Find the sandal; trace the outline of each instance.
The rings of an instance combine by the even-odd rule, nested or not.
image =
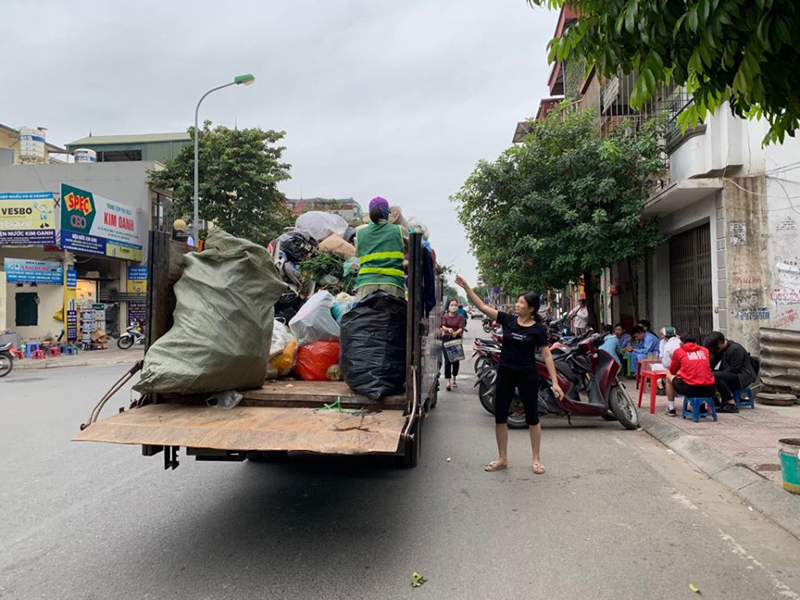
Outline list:
[[[485,466],[484,469],[485,472],[492,472],[502,470],[507,468],[507,464],[500,463],[499,461],[492,461]]]
[[[536,474],[544,474],[545,472],[545,468],[542,464],[538,462],[534,462],[533,465],[533,473]]]
[[[452,384],[452,388],[454,388],[454,389],[458,387],[457,383],[454,378]]]

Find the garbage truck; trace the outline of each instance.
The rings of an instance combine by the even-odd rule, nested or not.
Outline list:
[[[207,405],[209,394],[143,394],[116,414],[99,418],[104,406],[141,369],[143,361],[139,362],[101,398],[73,440],[139,445],[144,456],[162,455],[165,470],[178,467],[180,452],[199,461],[263,461],[286,456],[289,452],[331,455],[385,455],[405,467],[416,467],[420,456],[423,425],[430,410],[436,406],[441,353],[440,325],[442,284],[440,277],[435,277],[436,307],[427,311],[423,297],[424,259],[421,234],[410,235],[408,252],[405,393],[373,400],[357,394],[341,381],[269,380],[257,389],[239,390],[243,397],[234,408],[223,409]],[[148,319],[145,359],[149,348],[172,327],[176,299],[173,287],[182,274],[182,257],[191,248],[161,232],[149,232],[147,301]]]

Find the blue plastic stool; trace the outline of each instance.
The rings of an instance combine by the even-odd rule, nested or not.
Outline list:
[[[700,419],[711,415],[714,421],[718,421],[716,410],[714,405],[713,398],[707,397],[703,398],[685,397],[683,404],[682,416],[685,420],[690,413],[694,422],[700,422]],[[707,404],[711,411],[701,414],[700,409],[703,404]],[[691,412],[686,409],[691,403]]]
[[[78,354],[78,349],[75,347],[71,345],[66,345],[62,351],[62,354],[67,355],[74,355]]]
[[[31,358],[34,351],[40,351],[40,344],[37,342],[27,342],[25,348],[25,354],[26,358]]]
[[[746,407],[755,408],[754,401],[754,395],[750,387],[742,389],[733,391],[733,398],[737,407],[737,408]]]

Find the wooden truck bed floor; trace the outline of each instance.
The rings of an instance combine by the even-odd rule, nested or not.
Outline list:
[[[217,409],[194,403],[171,402],[135,408],[98,421],[74,437],[74,441],[90,441],[161,446],[177,446],[223,450],[278,450],[303,451],[334,454],[389,453],[397,451],[401,433],[407,420],[403,413],[406,397],[391,397],[375,402],[354,394],[343,382],[327,382],[279,381],[267,383],[262,389],[243,392],[244,398],[241,404],[231,409]],[[305,407],[334,403],[338,398],[342,407],[364,407],[364,411],[357,414]]]

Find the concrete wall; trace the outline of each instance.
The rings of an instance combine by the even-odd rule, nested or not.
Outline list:
[[[768,202],[765,196],[765,180],[763,176],[746,178],[730,178],[725,180],[722,193],[724,200],[724,222],[720,223],[718,234],[727,262],[727,278],[720,282],[720,295],[727,297],[726,326],[726,335],[743,344],[752,354],[760,351],[758,331],[761,326],[769,326],[770,312],[768,305],[768,278],[765,268],[767,262],[769,241],[767,211]]]
[[[745,123],[732,115],[726,102],[714,115],[709,115],[704,124],[706,132],[688,138],[670,154],[670,181],[706,176],[713,171],[719,171],[738,166],[743,163],[744,150],[743,131]]]

